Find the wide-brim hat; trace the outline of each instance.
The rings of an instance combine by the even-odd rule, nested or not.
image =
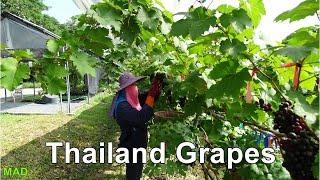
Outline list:
[[[109,117],[112,119],[114,115],[115,106],[117,98],[118,98],[119,92],[120,91],[133,84],[147,77],[139,76],[137,77],[132,74],[129,72],[124,72],[119,78],[119,82],[120,86],[116,94],[113,99],[109,112]]]
[[[118,90],[118,91],[122,90],[131,85],[147,77],[141,76],[134,76],[132,73],[128,72],[124,72],[119,78],[119,86],[120,86]]]

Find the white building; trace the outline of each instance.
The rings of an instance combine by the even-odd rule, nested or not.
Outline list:
[[[90,9],[90,7],[91,5],[99,2],[101,0],[73,0],[73,1],[79,9],[83,11],[88,11],[86,10]]]

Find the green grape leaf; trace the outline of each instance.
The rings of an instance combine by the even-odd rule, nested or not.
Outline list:
[[[196,114],[201,114],[202,111],[201,106],[203,102],[201,98],[195,98],[191,100],[188,100],[184,108],[185,113],[188,117],[189,116]]]
[[[68,72],[64,67],[57,64],[53,64],[49,63],[51,64],[45,64],[43,68],[43,73],[41,74],[40,75],[38,79],[39,79],[41,83],[43,88],[50,94],[56,94],[65,93],[66,91],[66,83],[64,78],[68,75]]]
[[[86,74],[91,74],[89,75],[95,76],[96,75],[96,71],[95,67],[94,67],[97,61],[95,58],[90,56],[83,52],[74,52],[70,57],[70,59],[76,67],[76,68],[78,71],[82,76]]]
[[[245,177],[249,179],[258,179],[262,177],[263,177],[264,173],[262,169],[257,166],[259,165],[255,164],[251,164],[246,166],[245,166],[239,170],[240,175],[243,177]]]
[[[319,8],[319,4],[318,0],[306,0],[301,3],[296,7],[291,10],[284,12],[283,13],[276,17],[275,21],[283,21],[289,19],[290,21],[291,22],[296,21],[315,14]]]
[[[189,28],[191,23],[189,19],[182,19],[172,24],[171,33],[170,31],[171,35],[176,36],[180,36],[180,35],[184,37],[186,37],[189,33]]]
[[[99,3],[95,8],[95,13],[93,14],[93,18],[102,25],[104,26],[108,26],[109,25],[113,26],[115,30],[119,32],[121,28],[121,23],[122,19],[121,14],[122,14],[121,10],[114,6],[110,4],[106,3]]]
[[[222,78],[228,75],[236,73],[237,68],[239,67],[239,63],[235,60],[228,60],[230,61],[225,61],[218,64],[213,68],[209,75],[209,78],[213,79],[217,79]]]
[[[13,53],[13,54],[17,60],[21,60],[23,58],[32,59],[33,57],[33,53],[28,49],[26,50],[15,50]]]
[[[244,30],[252,25],[251,23],[251,19],[250,18],[247,14],[245,10],[241,9],[236,9],[231,12],[231,14],[223,14],[220,18],[221,25],[226,28],[230,25],[238,32],[240,32],[244,31]]]
[[[23,79],[25,79],[29,78],[30,70],[27,64],[21,63],[19,63],[17,59],[10,57],[6,58],[2,58],[0,59],[1,75],[1,86],[11,91],[12,91],[23,82]]]
[[[207,90],[207,84],[205,80],[200,77],[199,78],[200,74],[197,72],[193,72],[193,73],[189,75],[186,79],[183,84],[184,84],[185,88],[186,88],[193,92],[197,92],[199,94],[204,94]]]
[[[316,38],[316,34],[319,34],[314,32],[313,33],[314,27],[303,27],[305,28],[301,28],[292,33],[283,40],[283,43],[295,46],[311,45],[314,44],[315,41],[318,42],[319,39]],[[319,43],[315,43],[317,44]],[[315,48],[317,48],[316,46]]]
[[[220,98],[224,96],[231,96],[237,99],[240,93],[241,88],[245,87],[247,81],[251,79],[251,77],[249,73],[247,68],[245,68],[240,71],[240,72],[226,76],[227,77],[222,78],[222,80],[211,86],[207,92],[207,98]]]
[[[49,39],[47,42],[47,48],[50,52],[54,53],[58,53],[57,52],[59,49],[59,45],[57,41],[52,39]]]
[[[233,22],[231,22],[233,26],[237,32],[241,32],[242,31],[248,27],[252,26],[251,25],[251,20],[249,16],[248,16],[246,11],[242,9],[238,9],[240,10],[235,10],[231,13],[233,13]]]
[[[223,5],[218,6],[217,11],[221,12],[223,14],[231,13],[235,8],[236,10],[236,8],[230,5],[225,4],[221,4]]]
[[[216,22],[216,18],[212,16],[213,17],[199,20],[194,20],[191,24],[189,31],[190,35],[191,35],[192,39],[195,39],[200,36],[206,31],[209,29],[210,25],[214,25]]]
[[[84,46],[88,49],[95,53],[98,56],[103,56],[104,51],[105,49],[109,49],[114,47],[114,45],[112,41],[108,36],[109,34],[109,30],[105,28],[101,27],[96,27],[98,28],[89,28],[84,31],[84,38],[85,36],[86,40],[84,40]]]
[[[63,78],[67,76],[68,75],[68,71],[64,68],[65,67],[57,64],[46,64],[44,68],[45,75],[51,78]]]
[[[205,8],[203,7],[198,7],[192,11],[187,14],[189,16],[185,19],[182,19],[172,24],[171,35],[176,36],[181,36],[185,37],[190,34],[192,39],[195,39],[200,36],[206,31],[210,29],[208,28],[216,24],[216,19],[214,15],[209,16],[206,12]]]
[[[312,52],[316,52],[316,50],[317,49],[304,46],[288,46],[284,47],[275,51],[275,54],[286,56],[287,56],[293,60],[294,62],[298,62],[304,58],[305,58]]]
[[[125,40],[129,45],[132,45],[133,41],[134,42],[138,35],[140,31],[139,25],[137,23],[134,17],[128,17],[128,18],[124,20],[123,24],[121,26],[121,30],[120,35],[121,39]]]
[[[319,107],[314,107],[309,104],[304,96],[296,92],[289,92],[288,95],[290,98],[290,99],[294,101],[294,109],[293,109],[296,114],[303,117],[304,116],[306,116],[306,122],[310,125],[314,124],[319,116],[319,110],[318,112]]]
[[[234,57],[236,56],[242,52],[246,50],[246,48],[245,44],[236,39],[231,40],[231,43],[229,39],[222,41],[220,45],[220,49],[221,53],[227,54],[232,56]]]
[[[315,72],[313,67],[308,64],[304,64],[301,70],[300,75],[300,81],[299,86],[304,89],[311,91],[313,91],[316,85],[316,77],[314,76]],[[319,63],[318,64],[319,66]]]
[[[144,26],[152,30],[155,30],[158,26],[161,15],[158,11],[154,10],[153,9],[148,12],[142,7],[140,7],[138,11],[137,18],[137,20],[141,22]]]
[[[161,23],[160,29],[162,33],[162,34],[166,35],[166,34],[170,33],[171,27],[171,23],[167,22],[166,20],[162,20]]]
[[[66,81],[65,83],[64,79],[56,78],[49,78],[51,79],[47,79],[47,91],[49,94],[53,94],[57,95],[61,93],[62,94],[66,92]]]
[[[101,27],[96,27],[98,28],[91,28],[86,31],[85,32],[85,36],[91,40],[91,41],[96,42],[102,43],[106,43],[110,45],[110,47],[114,47],[113,46],[111,39],[107,36],[109,35],[109,30],[105,28]]]
[[[258,26],[263,15],[267,14],[266,13],[263,2],[262,0],[241,0],[240,3],[240,7],[246,10],[246,11],[248,15],[251,19],[254,27],[256,27]]]
[[[242,104],[239,102],[235,102],[233,103],[228,105],[227,118],[231,120],[235,119],[235,117],[250,120],[259,120],[259,114],[257,110],[256,112],[256,105],[252,104],[248,104],[246,103]],[[237,123],[239,123],[238,120]]]
[[[212,142],[216,142],[217,141],[222,137],[225,132],[223,130],[223,126],[224,128],[223,122],[219,121],[215,121],[213,124],[212,121],[206,120],[207,121],[205,125],[204,124],[204,128],[207,133],[208,137]]]

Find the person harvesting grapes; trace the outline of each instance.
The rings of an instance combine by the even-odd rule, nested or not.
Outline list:
[[[119,125],[121,130],[121,134],[119,140],[119,147],[123,147],[129,149],[129,163],[126,164],[126,179],[134,180],[141,178],[143,166],[142,161],[142,155],[138,153],[137,163],[132,163],[132,148],[146,148],[148,139],[147,138],[147,127],[146,123],[153,117],[153,109],[155,98],[160,95],[160,88],[162,81],[161,75],[157,74],[154,78],[151,87],[147,93],[148,94],[139,93],[137,83],[145,77],[137,77],[132,74],[128,72],[125,72],[120,76],[119,81],[120,87],[115,96],[113,100],[109,114],[109,116],[115,119]]]

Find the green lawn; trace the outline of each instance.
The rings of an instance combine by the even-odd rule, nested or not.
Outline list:
[[[114,152],[118,142],[119,132],[119,128],[115,121],[110,121],[107,117],[107,110],[110,105],[111,97],[106,94],[99,94],[92,99],[90,105],[85,105],[77,111],[75,115],[71,116],[62,114],[54,115],[20,115],[0,114],[0,125],[1,129],[0,140],[1,169],[5,167],[23,167],[28,169],[28,176],[21,179],[124,179],[125,171],[125,166],[116,164],[99,163],[95,164],[86,164],[82,163],[78,164],[68,164],[64,163],[64,148],[58,148],[58,164],[51,164],[51,148],[45,146],[45,142],[70,142],[72,147],[76,147],[81,150],[87,147],[93,147],[98,150],[99,148],[99,142],[113,142],[114,146]],[[187,174],[186,179],[194,179],[193,174],[200,174],[196,168],[196,173],[192,171]],[[177,176],[169,179],[185,179],[182,177]],[[1,179],[9,179],[3,175]],[[144,176],[144,179],[150,179],[150,177]]]
[[[112,141],[116,146],[119,133],[119,129],[114,121],[110,121],[107,117],[107,110],[111,97],[107,95],[101,94],[96,96],[90,105],[86,105],[82,108],[73,116],[69,116],[61,114],[57,115],[14,115],[4,114],[0,115],[0,126],[2,131],[0,136],[1,152],[1,167],[24,167],[28,169],[28,175],[25,179],[83,179],[83,177],[90,177],[90,179],[122,179],[124,175],[124,166],[104,164],[68,164],[64,163],[63,148],[58,148],[58,164],[51,164],[51,148],[45,146],[45,142],[70,142],[71,146],[79,148],[80,150],[86,147],[94,147],[98,150],[99,142],[108,142]]]

